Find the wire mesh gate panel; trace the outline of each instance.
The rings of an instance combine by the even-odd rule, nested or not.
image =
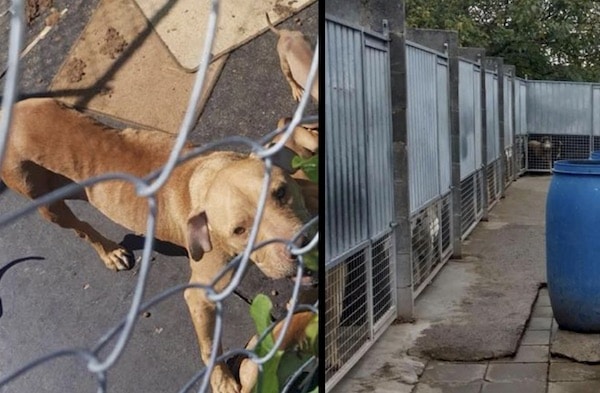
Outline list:
[[[462,212],[461,217],[461,227],[462,231],[461,236],[463,240],[470,234],[484,215],[483,187],[486,186],[484,174],[484,170],[480,170],[465,179],[461,181],[461,208]]]
[[[486,70],[485,73],[486,118],[486,133],[487,137],[486,154],[487,162],[486,173],[488,192],[488,210],[491,209],[500,198],[501,194],[501,182],[505,181],[501,177],[504,154],[500,153],[500,138],[499,113],[498,90],[498,76],[496,71]]]
[[[411,218],[413,294],[417,296],[450,256],[452,250],[451,233],[451,219],[450,188],[451,176],[449,102],[449,77],[447,55],[408,41],[406,47],[407,69],[407,109],[409,185]]]
[[[514,146],[516,159],[515,158],[516,166],[515,170],[518,175],[522,175],[527,170],[527,141],[526,96],[527,82],[524,80],[519,78],[515,78],[514,96],[515,104],[515,142]]]
[[[326,254],[326,333],[325,338],[326,356],[325,360],[326,390],[334,386],[360,358],[395,317],[395,254],[394,235],[391,223],[393,219],[393,189],[390,80],[388,43],[386,37],[357,28],[337,19],[327,16],[325,26],[326,69],[325,73],[326,141],[325,154]]]
[[[512,182],[515,177],[515,172],[513,156],[515,153],[514,142],[514,120],[513,97],[514,77],[510,73],[505,73],[503,80],[504,90],[504,152],[503,157],[504,165],[505,185],[507,186]]]
[[[448,194],[440,199],[432,203],[411,217],[411,239],[413,271],[413,296],[417,297],[431,281],[444,264],[451,256],[452,252],[451,201],[451,195]]]
[[[464,240],[483,216],[483,177],[481,169],[483,165],[482,160],[482,141],[481,70],[480,64],[463,59],[459,59],[459,122],[460,148],[461,230],[461,236]]]
[[[554,161],[562,159],[586,159],[594,148],[593,143],[593,136],[598,134],[600,126],[600,85],[589,83],[546,81],[527,81],[527,129],[528,133],[527,152],[527,171],[537,171],[546,172],[551,171]]]

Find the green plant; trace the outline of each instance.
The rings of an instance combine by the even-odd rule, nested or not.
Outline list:
[[[254,393],[278,393],[292,375],[312,358],[318,358],[318,339],[319,333],[318,315],[314,315],[305,329],[306,339],[296,347],[283,350],[279,349],[274,354],[263,366],[263,370],[254,389]],[[271,324],[272,301],[266,295],[260,294],[255,297],[250,308],[250,312],[260,338]],[[318,182],[318,154],[306,159],[297,156],[292,159],[292,168],[304,171],[310,181]],[[257,355],[263,357],[271,351],[275,343],[274,335],[270,333],[259,341],[255,349]],[[315,248],[304,254],[303,259],[305,268],[317,272],[319,268],[318,263],[318,250]],[[310,385],[313,389],[308,393],[318,393],[317,372],[311,378]]]
[[[278,393],[283,386],[287,383],[289,378],[301,367],[312,358],[318,356],[318,315],[314,315],[306,328],[306,340],[295,347],[284,350],[276,350],[274,354],[268,361],[263,364],[263,370],[259,377],[258,382],[254,390],[255,393]],[[259,337],[263,335],[271,323],[272,302],[265,294],[258,294],[253,301],[250,308],[250,312],[255,324]],[[262,357],[269,353],[274,346],[275,340],[272,331],[259,341],[255,349],[256,354]],[[314,393],[318,392],[318,386],[315,387],[310,393]],[[313,378],[314,382],[317,378]]]

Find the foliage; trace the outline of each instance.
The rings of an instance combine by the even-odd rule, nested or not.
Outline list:
[[[318,315],[315,315],[306,328],[306,340],[297,347],[285,351],[277,350],[272,358],[263,365],[263,371],[255,388],[255,393],[277,393],[291,376],[310,359],[318,356]],[[265,294],[260,294],[255,297],[250,308],[250,312],[256,327],[259,337],[264,333],[271,323],[272,302]],[[318,154],[306,159],[295,156],[292,162],[293,168],[303,170],[311,181],[318,182]],[[257,344],[256,351],[257,355],[264,356],[273,348],[275,342],[272,332]],[[309,270],[318,271],[318,249],[312,249],[303,256],[304,264]],[[316,375],[311,378],[313,389],[308,393],[319,393],[316,383]]]
[[[292,167],[295,169],[302,169],[309,179],[314,182],[318,182],[318,155],[314,155],[307,159],[304,159],[299,156],[295,156],[292,160]]]
[[[306,328],[306,341],[297,348],[285,351],[281,350],[277,350],[272,358],[263,365],[263,371],[255,388],[255,393],[276,393],[280,391],[280,387],[283,387],[288,379],[304,364],[313,357],[318,355],[318,315],[315,315]],[[260,294],[255,297],[252,303],[250,311],[252,317],[255,323],[259,336],[263,334],[271,323],[270,317],[272,308],[272,303],[266,295]],[[271,332],[264,339],[259,342],[256,348],[256,353],[260,356],[265,356],[274,346],[274,338]],[[319,392],[317,386],[311,393]]]
[[[411,27],[455,30],[459,32],[460,46],[484,47],[488,56],[505,58],[505,63],[515,65],[519,76],[527,76],[531,79],[570,80],[577,81],[600,81],[600,3],[589,0],[408,0],[406,4],[407,26]]]

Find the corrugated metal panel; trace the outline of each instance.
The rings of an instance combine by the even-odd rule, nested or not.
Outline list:
[[[522,135],[522,125],[521,121],[522,115],[521,98],[520,89],[522,81],[518,78],[516,78],[514,84],[514,102],[515,102],[514,106],[515,114],[514,112],[515,120],[515,135]]]
[[[499,158],[499,135],[498,98],[498,79],[496,74],[490,71],[486,71],[485,79],[486,83],[486,121],[487,143],[487,162],[488,164]]]
[[[600,85],[594,85],[593,88],[593,126],[592,124],[593,131],[593,135],[600,136]]]
[[[461,60],[459,63],[459,126],[460,142],[460,165],[461,181],[470,176],[476,169],[476,138],[475,134],[476,120],[475,114],[476,110],[475,105],[475,95],[479,95],[475,88],[474,70],[476,66],[471,63]]]
[[[523,80],[519,81],[520,112],[519,116],[520,128],[520,135],[525,135],[528,133],[527,126],[527,82]]]
[[[481,91],[482,88],[481,83],[481,71],[480,66],[476,66],[473,71],[473,77],[474,117],[475,143],[475,167],[477,171],[483,164],[482,161],[482,114]]]
[[[513,97],[513,77],[505,74],[504,81],[504,144],[505,148],[511,147],[513,144],[513,109],[512,105]]]
[[[390,224],[393,219],[393,185],[391,117],[390,84],[389,56],[386,51],[367,46],[365,50],[365,101],[367,142],[369,150],[369,165],[367,172],[369,199],[370,233],[372,237],[390,229]]]
[[[540,81],[529,81],[527,89],[527,127],[529,133],[568,135],[591,135],[592,129],[592,85],[588,84],[568,82]]]
[[[362,65],[362,32],[329,21],[326,25],[326,38],[325,105],[327,113],[325,127],[325,173],[325,210],[331,214],[325,214],[326,248],[325,257],[328,261],[361,242],[368,239],[367,184],[365,164],[367,158],[365,149]]]
[[[438,58],[437,73],[437,92],[438,142],[438,163],[440,178],[440,182],[438,195],[444,195],[450,191],[451,181],[451,166],[452,168],[451,153],[450,122],[449,111],[449,72],[447,60]]]
[[[437,94],[436,79],[431,76],[436,75],[437,55],[407,45],[407,106],[408,150],[410,205],[410,212],[414,212],[439,195],[439,174],[437,120]]]

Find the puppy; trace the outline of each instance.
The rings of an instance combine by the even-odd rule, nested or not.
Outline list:
[[[277,46],[282,71],[292,90],[292,95],[295,100],[299,101],[306,86],[311,63],[313,56],[313,51],[309,43],[301,32],[275,28],[270,21],[268,14],[266,14],[267,22],[270,30],[276,34],[279,38]],[[315,102],[318,102],[319,88],[318,90],[318,73],[314,79],[313,84],[310,88],[310,93]]]

